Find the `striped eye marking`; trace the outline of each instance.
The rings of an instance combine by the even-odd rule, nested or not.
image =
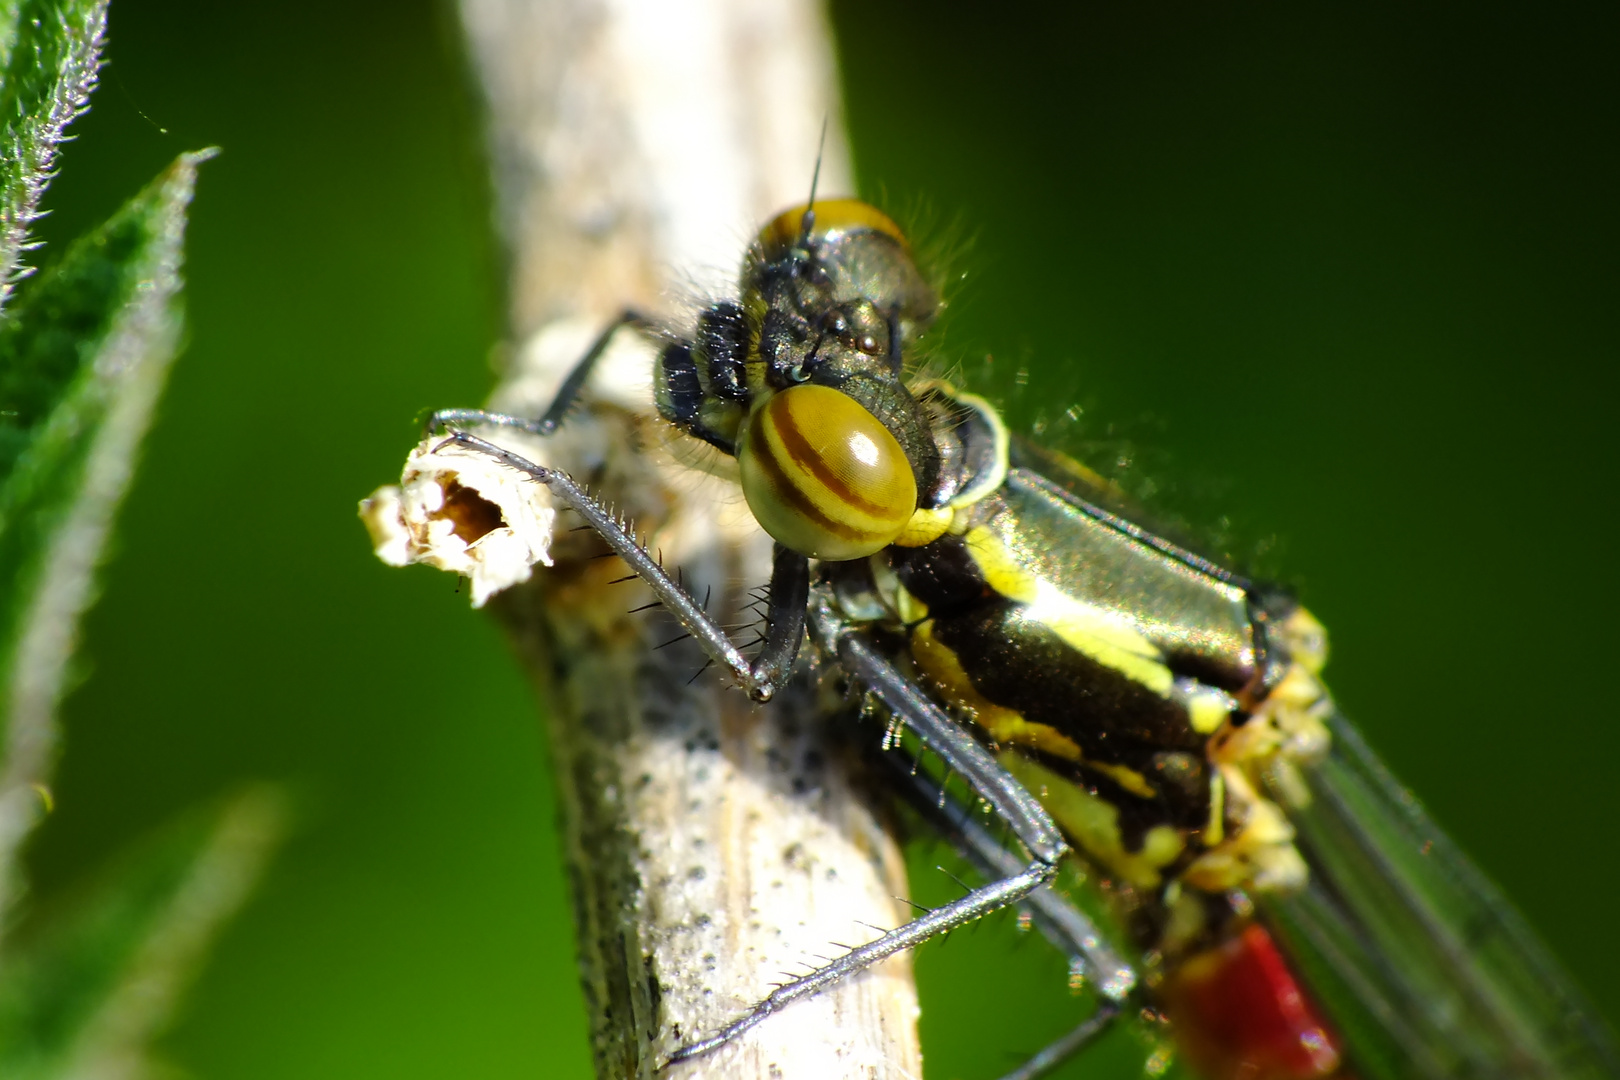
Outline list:
[[[892,434],[873,415],[847,394],[825,386],[804,383],[773,395],[751,413],[737,449],[742,489],[752,514],[769,535],[784,546],[814,559],[844,561],[867,557],[892,543],[908,523],[917,506],[916,484],[910,462]]]

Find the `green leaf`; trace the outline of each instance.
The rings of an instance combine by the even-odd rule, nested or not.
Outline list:
[[[149,1045],[171,1020],[177,1000],[199,968],[217,932],[246,899],[284,830],[286,814],[280,797],[270,789],[254,789],[211,813],[191,815],[151,842],[63,918],[56,919],[22,948],[13,951],[0,969],[0,1075],[15,1080],[96,1076],[135,1077],[152,1073]]]
[[[67,124],[83,110],[96,81],[106,21],[106,0],[5,0],[0,5],[0,309],[6,304],[18,279],[27,275],[19,260],[28,247],[28,229],[39,214],[40,199],[48,183]]]
[[[16,845],[38,817],[39,795],[55,753],[55,707],[61,697],[81,615],[92,599],[93,577],[116,509],[130,479],[137,450],[181,335],[180,270],[185,213],[204,154],[186,154],[101,228],[72,245],[58,264],[37,279],[0,322],[0,912],[12,897]]]

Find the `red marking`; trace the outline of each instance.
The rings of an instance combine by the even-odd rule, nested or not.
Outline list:
[[[1177,1046],[1197,1072],[1210,1080],[1318,1080],[1338,1075],[1342,1059],[1340,1044],[1316,1011],[1267,930],[1253,922],[1231,940],[1191,957],[1167,978],[1161,994],[1177,1037]]]

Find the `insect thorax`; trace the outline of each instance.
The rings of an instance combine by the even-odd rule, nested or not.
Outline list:
[[[1190,950],[1215,933],[1225,893],[1291,891],[1303,885],[1307,871],[1276,798],[1302,797],[1288,777],[1325,751],[1327,695],[1317,677],[1325,652],[1321,627],[1301,607],[1205,572],[1086,511],[1055,482],[1009,463],[1008,436],[992,406],[945,384],[930,381],[913,387],[931,414],[942,463],[936,533],[902,540],[871,557],[860,570],[845,566],[830,575],[850,621],[885,625],[914,672],[953,713],[978,727],[1008,770],[1039,797],[1077,848],[1141,911],[1142,939],[1162,950]]]

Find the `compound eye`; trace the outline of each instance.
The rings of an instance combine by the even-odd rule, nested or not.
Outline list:
[[[815,559],[845,561],[867,557],[892,543],[916,512],[917,492],[911,464],[894,436],[872,414],[844,392],[814,384],[803,384],[778,392],[754,410],[739,441],[737,454],[742,488],[750,509],[763,529],[783,546]]]

